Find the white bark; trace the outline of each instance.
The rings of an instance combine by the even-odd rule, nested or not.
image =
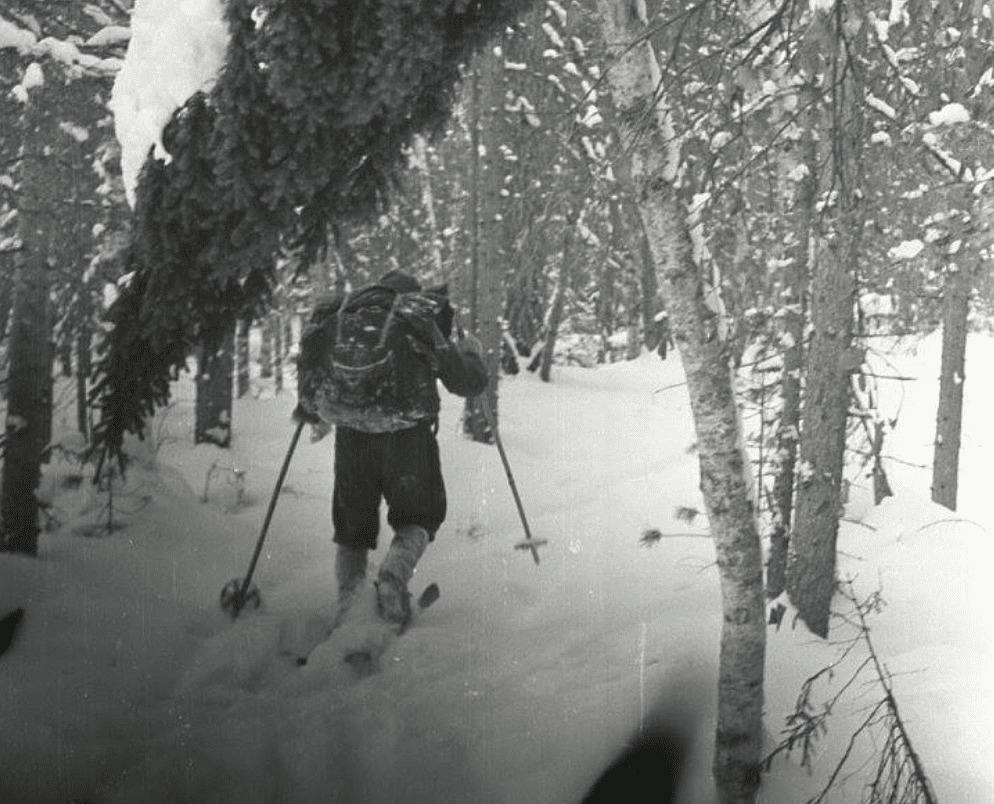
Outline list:
[[[597,0],[603,33],[612,60],[608,77],[619,119],[623,143],[631,158],[631,185],[653,256],[674,335],[685,369],[698,442],[702,490],[717,553],[724,611],[719,674],[719,705],[714,771],[722,804],[754,802],[758,785],[762,729],[763,679],[765,651],[765,611],[760,538],[749,492],[748,465],[743,456],[731,372],[717,312],[707,302],[706,268],[695,260],[686,204],[680,199],[674,186],[680,163],[679,139],[665,100],[660,98],[661,80],[660,67],[649,40],[641,37],[646,24],[644,0]]]

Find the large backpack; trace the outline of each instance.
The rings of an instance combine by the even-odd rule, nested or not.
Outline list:
[[[435,381],[439,367],[432,338],[433,321],[445,320],[451,309],[444,290],[401,293],[387,287],[374,285],[359,292],[317,307],[302,339],[298,370],[298,397],[304,410],[327,425],[339,425],[370,433],[391,432],[435,420],[439,411],[439,399]]]

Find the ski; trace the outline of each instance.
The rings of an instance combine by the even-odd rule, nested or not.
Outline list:
[[[436,602],[440,597],[440,589],[437,583],[431,582],[421,593],[412,612],[411,620],[399,634],[393,627],[374,616],[365,621],[350,622],[349,616],[356,604],[363,596],[361,592],[354,595],[348,603],[339,610],[324,636],[304,654],[295,657],[296,667],[302,667],[307,664],[312,651],[319,645],[327,642],[348,629],[343,627],[348,625],[359,634],[375,631],[375,638],[364,640],[361,647],[346,650],[343,657],[345,662],[363,676],[377,672],[379,658],[388,645],[412,625],[418,615]]]
[[[381,629],[379,637],[367,641],[360,647],[347,651],[343,658],[345,663],[349,665],[360,677],[366,677],[379,671],[379,661],[385,651],[392,643],[412,626],[417,616],[440,598],[440,589],[437,583],[431,582],[422,592],[417,601],[416,607],[412,611],[410,620],[397,632],[392,626],[385,626]]]

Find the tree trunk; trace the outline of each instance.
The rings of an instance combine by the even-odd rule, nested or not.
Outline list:
[[[8,397],[2,483],[0,487],[0,550],[37,554],[39,529],[36,497],[43,452],[51,438],[52,375],[54,349],[50,339],[51,330],[50,293],[53,242],[57,241],[57,212],[66,186],[58,151],[53,151],[60,138],[59,92],[64,88],[51,67],[45,66],[45,85],[32,90],[24,115],[18,230],[23,249],[14,256],[15,269],[9,345]]]
[[[713,770],[722,804],[752,804],[757,794],[762,736],[763,679],[765,651],[765,609],[761,544],[753,507],[734,394],[733,377],[721,338],[716,314],[705,303],[705,271],[694,260],[687,220],[689,212],[677,195],[676,183],[679,160],[665,98],[659,98],[660,68],[646,36],[645,0],[597,0],[603,31],[613,62],[608,77],[623,132],[622,145],[632,153],[631,182],[659,278],[674,335],[684,365],[698,442],[702,492],[717,553],[724,613],[720,651],[718,720]],[[631,121],[641,122],[636,133]]]
[[[975,197],[967,191],[972,201],[969,234],[964,239],[964,246],[959,257],[961,262],[947,266],[942,309],[943,334],[940,379],[940,386],[933,460],[932,501],[956,511],[958,483],[958,466],[961,441],[962,409],[965,378],[965,364],[970,298],[976,279],[994,240],[994,200],[985,193]]]
[[[561,263],[556,285],[547,320],[545,342],[542,349],[540,376],[543,381],[549,382],[557,337],[565,306],[565,300],[572,281],[574,256],[572,252],[579,210],[574,210],[567,216],[563,238],[563,246]]]
[[[942,345],[939,395],[933,463],[932,501],[956,511],[958,480],[958,468],[961,439],[962,410],[969,301],[973,283],[972,271],[952,265],[947,267],[942,306]]]
[[[76,340],[77,363],[76,372],[76,397],[77,429],[85,438],[89,439],[90,427],[90,414],[88,381],[91,370],[91,345],[92,337],[88,316],[83,319]]]
[[[260,367],[260,378],[265,379],[270,379],[273,375],[273,342],[271,325],[268,316],[261,321],[260,332],[260,353],[259,357]]]
[[[839,232],[816,266],[812,289],[812,327],[802,418],[801,463],[797,493],[796,514],[787,571],[787,587],[791,601],[812,633],[825,638],[828,633],[830,604],[835,588],[836,539],[842,502],[841,497],[851,370],[846,366],[852,335],[852,309],[854,284],[849,262],[838,238],[852,239]]]
[[[274,387],[274,392],[278,394],[283,389],[283,366],[285,351],[284,347],[282,315],[277,309],[269,314],[269,322],[272,333],[272,360]]]
[[[250,323],[248,319],[240,318],[237,325],[235,348],[236,374],[236,392],[237,398],[241,398],[250,392],[250,358],[249,343]]]
[[[500,192],[503,183],[502,164],[498,149],[498,127],[503,101],[503,58],[498,39],[484,49],[479,56],[479,135],[482,154],[479,193],[477,267],[474,273],[474,289],[470,298],[476,301],[471,308],[471,319],[484,351],[484,360],[490,380],[486,394],[495,424],[498,416],[498,384],[502,343],[501,317],[503,310],[504,289],[501,248]],[[475,441],[492,444],[494,437],[480,398],[466,400],[463,424],[464,433]]]
[[[44,253],[44,245],[38,238],[50,223],[41,212],[28,214],[22,205],[22,231],[34,233],[30,242],[25,238],[23,257],[16,259],[15,286],[9,349],[8,395],[2,488],[0,492],[0,551],[14,551],[37,555],[38,511],[35,493],[39,482],[43,451],[49,440],[52,393],[51,381],[53,350],[49,337],[49,268]]]
[[[863,88],[858,79],[862,67],[853,64],[865,50],[865,28],[852,37],[844,62],[837,65],[845,77],[832,83],[830,135],[832,182],[837,195],[837,207],[813,270],[811,298],[811,325],[802,416],[799,481],[796,493],[795,519],[787,571],[787,591],[803,622],[816,635],[826,638],[829,628],[830,606],[835,587],[836,545],[840,512],[851,375],[862,359],[851,347],[856,268],[866,214],[859,202],[863,189],[862,155],[864,120]]]
[[[10,252],[0,252],[0,345],[6,338],[12,303],[13,293],[13,277],[15,272],[14,263],[14,255]]]
[[[421,188],[421,198],[427,221],[430,238],[429,246],[432,258],[433,274],[430,278],[430,284],[442,283],[447,280],[442,254],[442,240],[435,210],[434,196],[428,160],[426,141],[422,135],[416,135],[413,142],[413,161],[419,175]]]
[[[291,353],[294,345],[294,338],[293,329],[294,315],[291,307],[288,304],[288,309],[282,314],[283,336],[283,350],[282,352],[284,364]]]
[[[776,438],[776,465],[771,504],[772,523],[767,571],[767,596],[772,599],[783,593],[786,586],[786,573],[793,508],[801,408],[801,380],[804,358],[804,330],[806,319],[806,303],[813,220],[818,185],[817,144],[815,137],[814,113],[810,111],[807,125],[802,135],[802,156],[807,172],[797,188],[792,210],[796,240],[790,262],[784,272],[783,300],[784,308],[783,367],[781,381],[781,408]],[[802,92],[802,103],[811,101]]]
[[[231,437],[234,355],[234,329],[229,329],[208,340],[201,347],[196,378],[195,443],[212,443],[225,448],[230,446]]]

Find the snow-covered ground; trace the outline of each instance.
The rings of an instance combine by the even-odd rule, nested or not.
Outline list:
[[[576,802],[663,695],[698,696],[703,718],[690,800],[706,802],[720,616],[717,573],[703,515],[690,523],[675,516],[678,507],[701,508],[686,389],[669,387],[682,380],[679,362],[650,356],[597,369],[559,368],[551,385],[529,375],[506,379],[501,387],[501,430],[534,534],[548,539],[539,564],[513,546],[523,533],[496,451],[460,437],[460,400],[445,399],[440,437],[450,505],[448,520],[417,570],[413,590],[437,580],[443,595],[390,650],[381,673],[357,680],[332,651],[318,648],[303,669],[280,654],[336,608],[330,518],[332,439],[298,446],[257,573],[265,605],[233,622],[217,604],[224,583],[244,574],[290,435],[294,396],[256,381],[257,394],[236,403],[232,450],[192,445],[191,382],[176,384],[176,404],[161,414],[114,499],[116,530],[101,529],[107,503],[70,458],[57,458],[46,470],[44,488],[55,526],[43,535],[38,560],[0,554],[0,615],[20,604],[27,610],[17,641],[0,662],[0,802],[31,804],[85,797],[104,804],[199,802]],[[892,373],[919,377],[914,383],[885,382],[884,407],[901,418],[886,447],[894,498],[873,509],[865,483],[857,477],[840,542],[841,569],[861,598],[878,589],[887,605],[870,619],[872,639],[892,678],[902,716],[942,803],[994,803],[991,540],[987,446],[994,438],[989,405],[994,341],[971,339],[959,515],[928,503],[929,464],[939,345],[934,337],[893,357]],[[775,762],[760,797],[771,804],[800,803],[819,788],[880,693],[865,674],[837,702],[810,774],[794,759]],[[828,645],[790,628],[769,632],[766,724],[772,749],[804,680],[835,659],[848,632],[840,621]],[[846,787],[831,801],[856,801],[870,767],[860,767],[869,740],[858,743]],[[815,689],[821,701],[848,682],[845,664]],[[653,527],[664,537],[647,547],[640,538]]]

